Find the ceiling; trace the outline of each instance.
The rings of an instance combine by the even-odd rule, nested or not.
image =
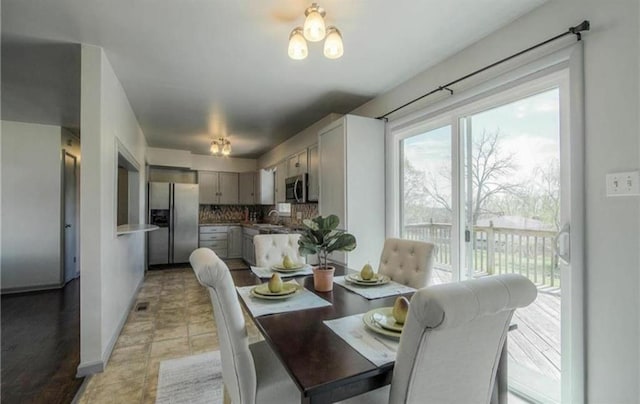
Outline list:
[[[304,10],[311,1],[292,0],[2,0],[2,59],[3,119],[10,119],[4,111],[16,116],[34,115],[33,120],[58,119],[52,123],[73,127],[79,121],[79,75],[75,56],[71,57],[71,69],[50,54],[65,44],[87,43],[103,47],[125,90],[150,146],[188,150],[206,155],[212,136],[229,135],[235,157],[255,157],[330,113],[346,113],[444,59],[545,2],[547,0],[326,0],[319,3],[327,12],[326,23],[336,25],[343,33],[345,53],[341,59],[330,60],[323,57],[321,43],[309,43],[309,57],[301,62],[287,57],[288,33],[304,21]],[[57,95],[40,97],[57,104],[49,114],[34,102],[34,87]],[[34,62],[35,57],[22,55],[37,48],[46,49],[52,61]],[[34,77],[58,76],[58,85],[34,83],[24,79],[30,74]],[[5,97],[4,89],[13,89],[11,98]],[[48,67],[49,75],[43,73],[43,66]]]

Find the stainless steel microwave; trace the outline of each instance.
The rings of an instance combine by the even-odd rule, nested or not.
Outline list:
[[[307,203],[307,173],[293,177],[290,177],[285,180],[286,197],[285,198],[288,203]]]

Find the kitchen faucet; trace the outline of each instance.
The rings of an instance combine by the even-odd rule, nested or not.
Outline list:
[[[276,219],[275,223],[277,224],[279,220],[279,215],[280,215],[278,211],[274,209],[270,211],[269,211],[267,216],[269,216],[270,217],[272,213],[275,213],[276,215]]]

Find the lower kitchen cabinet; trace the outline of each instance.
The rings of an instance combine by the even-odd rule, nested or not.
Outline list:
[[[227,235],[228,251],[228,258],[243,258],[243,240],[242,227],[238,226],[229,226]]]
[[[199,247],[206,247],[211,249],[221,258],[227,258],[229,253],[228,236],[229,226],[215,225],[209,226],[200,226],[199,237]]]
[[[250,265],[254,265],[256,264],[254,244],[253,241],[253,237],[259,233],[256,229],[243,228],[242,239],[242,256],[244,260]]]

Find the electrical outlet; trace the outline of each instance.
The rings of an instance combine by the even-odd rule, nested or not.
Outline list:
[[[296,218],[298,219],[302,219],[302,212],[296,212]]]
[[[606,190],[607,196],[631,196],[640,195],[640,171],[633,171],[631,172],[621,172],[606,175]]]

